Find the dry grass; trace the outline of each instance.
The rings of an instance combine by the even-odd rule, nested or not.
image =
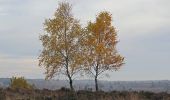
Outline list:
[[[88,91],[83,91],[71,92],[71,91],[67,89],[63,89],[54,91],[48,90],[24,90],[18,89],[20,90],[6,89],[1,89],[0,92],[0,100],[170,100],[170,94],[164,93],[159,93],[143,92],[126,92],[128,91],[120,92],[119,91],[105,92],[101,91],[97,93],[96,92]]]
[[[141,100],[140,96],[138,94],[134,93],[127,93],[129,94],[124,97],[125,96],[117,96],[113,99],[118,100]]]

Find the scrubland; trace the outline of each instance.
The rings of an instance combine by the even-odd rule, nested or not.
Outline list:
[[[15,89],[7,88],[5,89],[0,89],[0,100],[170,100],[170,94],[162,92],[163,93],[142,92],[144,91],[137,92],[133,91],[117,91],[107,92],[101,91],[97,92],[81,90],[77,91],[74,91],[74,92],[66,88],[62,88],[58,90],[51,90],[43,89],[45,90],[31,89]]]

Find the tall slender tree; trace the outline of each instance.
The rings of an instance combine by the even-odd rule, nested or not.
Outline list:
[[[80,56],[82,55],[81,48],[79,40],[81,37],[81,27],[78,20],[74,18],[72,12],[71,13],[72,8],[70,4],[66,2],[63,2],[59,3],[59,6],[55,13],[53,18],[45,20],[44,26],[45,34],[40,35],[40,39],[42,43],[43,49],[39,57],[39,65],[44,67],[46,70],[45,75],[46,73],[46,79],[50,79],[54,77],[55,75],[62,74],[67,76],[68,78],[71,90],[74,90],[73,85],[73,79],[76,73],[77,74],[81,69],[81,64],[83,60],[84,59]]]
[[[86,29],[87,29],[86,34],[86,38],[84,38],[82,43],[84,44],[84,51],[86,54],[86,66],[85,70],[94,77],[95,83],[95,87],[97,92],[99,90],[98,85],[98,76],[107,71],[112,71],[119,68],[123,65],[124,60],[124,56],[123,58],[120,54],[119,55],[116,49],[116,44],[118,43],[117,38],[117,33],[115,29],[112,25],[112,18],[110,13],[104,11],[104,12],[99,13],[95,21],[96,22],[89,22],[89,23]]]

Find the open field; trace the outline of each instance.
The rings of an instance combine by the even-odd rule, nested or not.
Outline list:
[[[170,94],[164,93],[163,92],[161,93],[143,92],[128,92],[124,91],[120,92],[116,91],[108,92],[99,91],[98,93],[90,91],[80,91],[72,92],[68,89],[64,88],[62,88],[58,90],[46,90],[48,89],[40,90],[37,89],[35,90],[16,89],[12,89],[8,88],[6,89],[0,89],[0,100],[170,100]]]

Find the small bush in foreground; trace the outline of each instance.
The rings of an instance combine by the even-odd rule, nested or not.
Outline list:
[[[10,81],[10,88],[15,89],[33,89],[33,86],[27,82],[27,80],[23,77],[12,77]]]

